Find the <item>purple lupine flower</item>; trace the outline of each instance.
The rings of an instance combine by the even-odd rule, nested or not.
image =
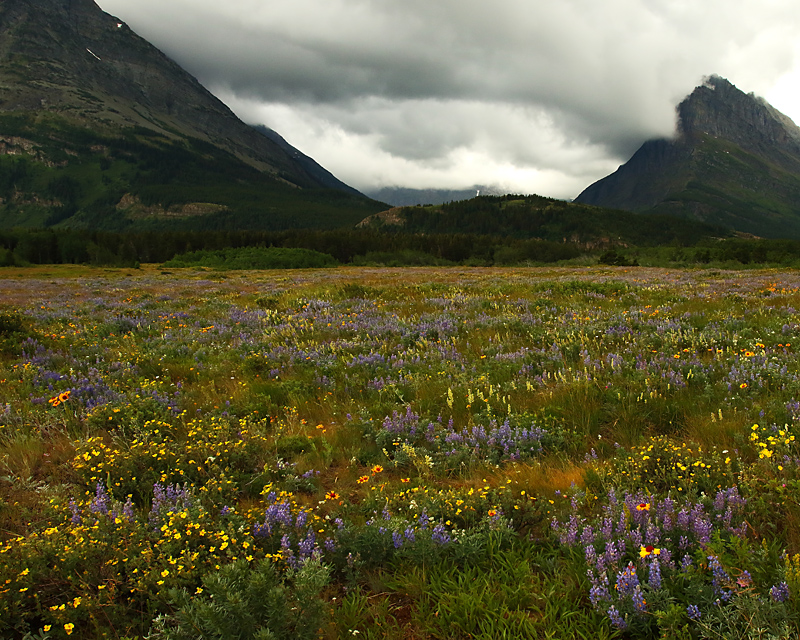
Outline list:
[[[772,586],[770,590],[770,598],[775,602],[785,602],[789,598],[790,592],[787,583],[784,581],[776,585]]]
[[[613,605],[608,609],[607,613],[612,624],[620,630],[624,630],[628,627],[627,623],[621,615],[614,605]]]
[[[682,559],[681,564],[681,571],[686,572],[692,567],[693,561],[690,555],[686,554]]]
[[[620,594],[630,594],[635,588],[639,586],[639,580],[636,571],[636,569],[632,562],[629,562],[626,568],[617,574],[616,589]]]
[[[435,543],[443,546],[451,542],[451,537],[447,532],[443,524],[439,523],[441,524],[436,525],[432,531],[431,538]]]
[[[653,558],[650,563],[649,569],[648,582],[651,588],[657,590],[661,588],[662,584],[662,580],[660,563],[658,557],[653,556]]]
[[[70,510],[72,513],[70,520],[73,524],[81,524],[80,510],[76,503],[75,503],[74,499],[70,499],[69,506]]]
[[[570,545],[574,545],[577,539],[579,523],[577,516],[574,514],[570,515],[570,516],[566,527],[561,530],[559,538],[562,544]]]
[[[675,501],[671,497],[666,497],[657,505],[656,512],[656,517],[662,524],[665,531],[671,530],[673,523],[673,517],[675,505]]]
[[[607,586],[603,584],[595,584],[590,588],[589,595],[592,605],[596,607],[601,602],[608,602],[611,598]]]
[[[301,558],[305,559],[310,557],[316,548],[316,538],[314,533],[311,528],[309,528],[305,538],[298,543],[298,548]]]
[[[646,603],[640,585],[636,584],[631,595],[634,608],[638,613],[646,613]]]
[[[613,522],[612,518],[608,517],[604,517],[602,522],[601,531],[601,535],[605,540],[609,540],[612,536],[613,530]]]
[[[646,528],[645,537],[645,541],[646,545],[659,546],[660,536],[660,530],[657,524],[652,521],[648,521]]]
[[[688,617],[692,620],[698,620],[701,615],[699,607],[693,604],[687,606],[687,613]]]
[[[182,488],[180,484],[164,486],[157,482],[153,487],[153,498],[151,510],[148,518],[152,526],[157,529],[160,521],[162,511],[171,511],[176,512],[191,507],[192,503],[192,497],[187,483]]]
[[[706,515],[702,503],[698,502],[691,510],[690,517],[691,529],[700,543],[706,543],[710,542],[710,537],[713,527],[711,522]]]
[[[401,533],[397,531],[393,531],[392,536],[393,542],[395,549],[399,549],[403,544],[403,537]]]
[[[626,542],[623,538],[616,541],[616,548],[618,556],[621,559],[626,552]]]
[[[257,537],[265,537],[270,535],[283,527],[291,527],[293,520],[291,512],[291,506],[287,503],[280,502],[269,505],[265,511],[265,518],[263,524],[256,524],[253,528],[253,535]],[[305,523],[302,517],[298,514],[299,521]]]
[[[281,553],[283,558],[290,567],[294,569],[298,568],[299,563],[294,553],[291,549],[283,549]]]
[[[627,517],[626,513],[624,509],[620,510],[618,521],[616,525],[616,530],[618,535],[627,530]]]
[[[693,530],[699,542],[704,544],[710,542],[710,538],[713,527],[712,523],[704,515],[695,519],[693,523]]]
[[[613,565],[617,563],[621,559],[624,548],[622,551],[612,540],[606,543],[605,557],[608,564]]]
[[[90,512],[98,514],[107,515],[109,511],[109,507],[111,506],[111,498],[106,491],[102,482],[98,482],[96,485],[96,493],[89,506]]]
[[[415,540],[415,534],[414,530],[410,527],[409,527],[405,530],[404,535],[405,539],[409,541],[410,542],[414,542]]]
[[[723,586],[730,583],[730,578],[721,565],[716,557],[711,555],[707,557],[708,561],[708,565],[712,572],[712,586],[714,590],[714,594],[718,596],[727,593]]]

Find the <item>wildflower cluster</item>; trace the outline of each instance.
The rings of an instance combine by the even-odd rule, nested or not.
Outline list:
[[[702,492],[712,493],[736,484],[740,477],[741,467],[738,457],[728,449],[704,451],[703,447],[682,442],[677,443],[664,436],[653,436],[641,445],[633,447],[628,450],[620,449],[612,460],[612,464],[608,472],[608,478],[613,485],[635,491],[640,486],[654,493],[674,492],[686,495],[696,495]]]
[[[391,456],[400,465],[404,464],[409,455],[409,447],[420,447],[430,453],[432,463],[440,464],[447,469],[454,468],[466,460],[489,462],[495,464],[506,461],[515,461],[534,458],[543,452],[543,440],[547,435],[545,430],[532,424],[525,426],[512,424],[512,419],[507,417],[500,425],[494,418],[488,420],[488,425],[474,425],[457,428],[452,418],[445,425],[440,417],[435,421],[428,421],[426,426],[419,416],[409,405],[404,413],[396,411],[383,419],[381,429],[375,436],[377,442],[392,452]]]
[[[188,482],[200,486],[208,484],[209,478],[229,477],[219,487],[222,493],[219,499],[223,500],[236,490],[235,478],[244,475],[249,480],[254,468],[258,468],[265,456],[266,438],[262,435],[265,428],[263,421],[246,418],[235,420],[212,417],[208,419],[194,419],[183,425],[156,420],[146,421],[130,441],[108,439],[102,436],[91,436],[77,445],[73,466],[90,484],[104,479],[116,490],[133,494],[139,501],[144,499],[153,483],[171,484]],[[143,493],[143,486],[148,487],[147,493]]]
[[[685,497],[660,499],[642,492],[617,494],[611,490],[600,516],[589,520],[579,515],[576,501],[573,497],[573,511],[566,521],[553,520],[553,526],[563,544],[581,550],[590,584],[589,598],[595,608],[607,614],[614,625],[620,628],[645,627],[654,619],[644,615],[667,611],[671,601],[690,601],[692,607],[685,613],[690,620],[699,617],[705,607],[722,605],[752,584],[749,574],[740,568],[726,570],[712,549],[721,548],[743,538],[746,532],[745,501],[735,487],[716,492],[715,497],[692,500]]]
[[[253,525],[252,533],[261,548],[265,549],[268,557],[282,560],[291,567],[296,568],[315,555],[321,555],[320,542],[317,538],[318,533],[324,533],[325,529],[320,529],[320,516],[299,506],[290,492],[265,491],[265,501],[266,507],[262,521]],[[325,548],[330,552],[334,548],[330,538],[324,540]]]
[[[753,424],[750,431],[749,439],[756,451],[759,459],[764,460],[772,460],[780,466],[794,462],[794,455],[796,451],[796,439],[791,427],[787,424],[782,427],[776,425],[764,426]]]
[[[487,484],[460,488],[440,488],[423,484],[384,493],[380,496],[385,499],[388,507],[413,519],[423,511],[436,521],[442,521],[447,527],[468,528],[477,524],[488,515],[491,518],[504,513],[509,517],[519,519],[524,508],[530,501],[523,496],[514,496],[510,479],[507,483],[494,487]]]

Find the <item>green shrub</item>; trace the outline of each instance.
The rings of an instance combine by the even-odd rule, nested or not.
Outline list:
[[[172,605],[176,608],[173,614],[157,618],[149,636],[152,640],[201,640],[212,639],[267,640],[316,638],[325,618],[324,602],[319,595],[329,579],[329,569],[315,558],[304,563],[300,569],[289,572],[285,580],[281,580],[271,560],[265,560],[252,567],[246,560],[236,561],[205,577],[202,589],[191,595],[185,590],[172,589],[169,594]]]
[[[236,249],[226,249],[215,251],[199,251],[182,254],[163,264],[164,267],[178,268],[183,267],[207,267],[217,269],[283,269],[306,268],[322,268],[335,266],[337,262],[331,255],[307,249],[270,247],[268,248],[249,247]]]

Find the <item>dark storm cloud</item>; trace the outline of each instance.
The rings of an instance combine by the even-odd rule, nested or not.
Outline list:
[[[794,48],[800,17],[793,0],[706,0],[703,4],[686,0],[562,0],[550,3],[527,0],[403,0],[230,0],[223,4],[209,0],[99,0],[104,9],[120,17],[180,63],[248,120],[270,118],[267,123],[316,159],[329,153],[325,144],[353,149],[397,159],[397,170],[426,169],[437,179],[445,178],[447,165],[456,173],[470,153],[487,157],[486,168],[543,175],[562,174],[562,186],[573,180],[576,190],[625,159],[645,138],[672,133],[675,106],[706,74],[721,73],[746,90],[763,92],[794,64]],[[355,166],[345,171],[357,176]]]

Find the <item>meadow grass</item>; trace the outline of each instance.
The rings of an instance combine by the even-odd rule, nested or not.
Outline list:
[[[218,273],[147,266],[133,270],[48,267],[2,270],[0,284],[0,637],[13,638],[355,637],[394,638],[716,638],[724,627],[737,637],[797,637],[800,608],[800,386],[796,349],[800,342],[800,275],[786,271],[681,271],[644,268],[356,268]]]

